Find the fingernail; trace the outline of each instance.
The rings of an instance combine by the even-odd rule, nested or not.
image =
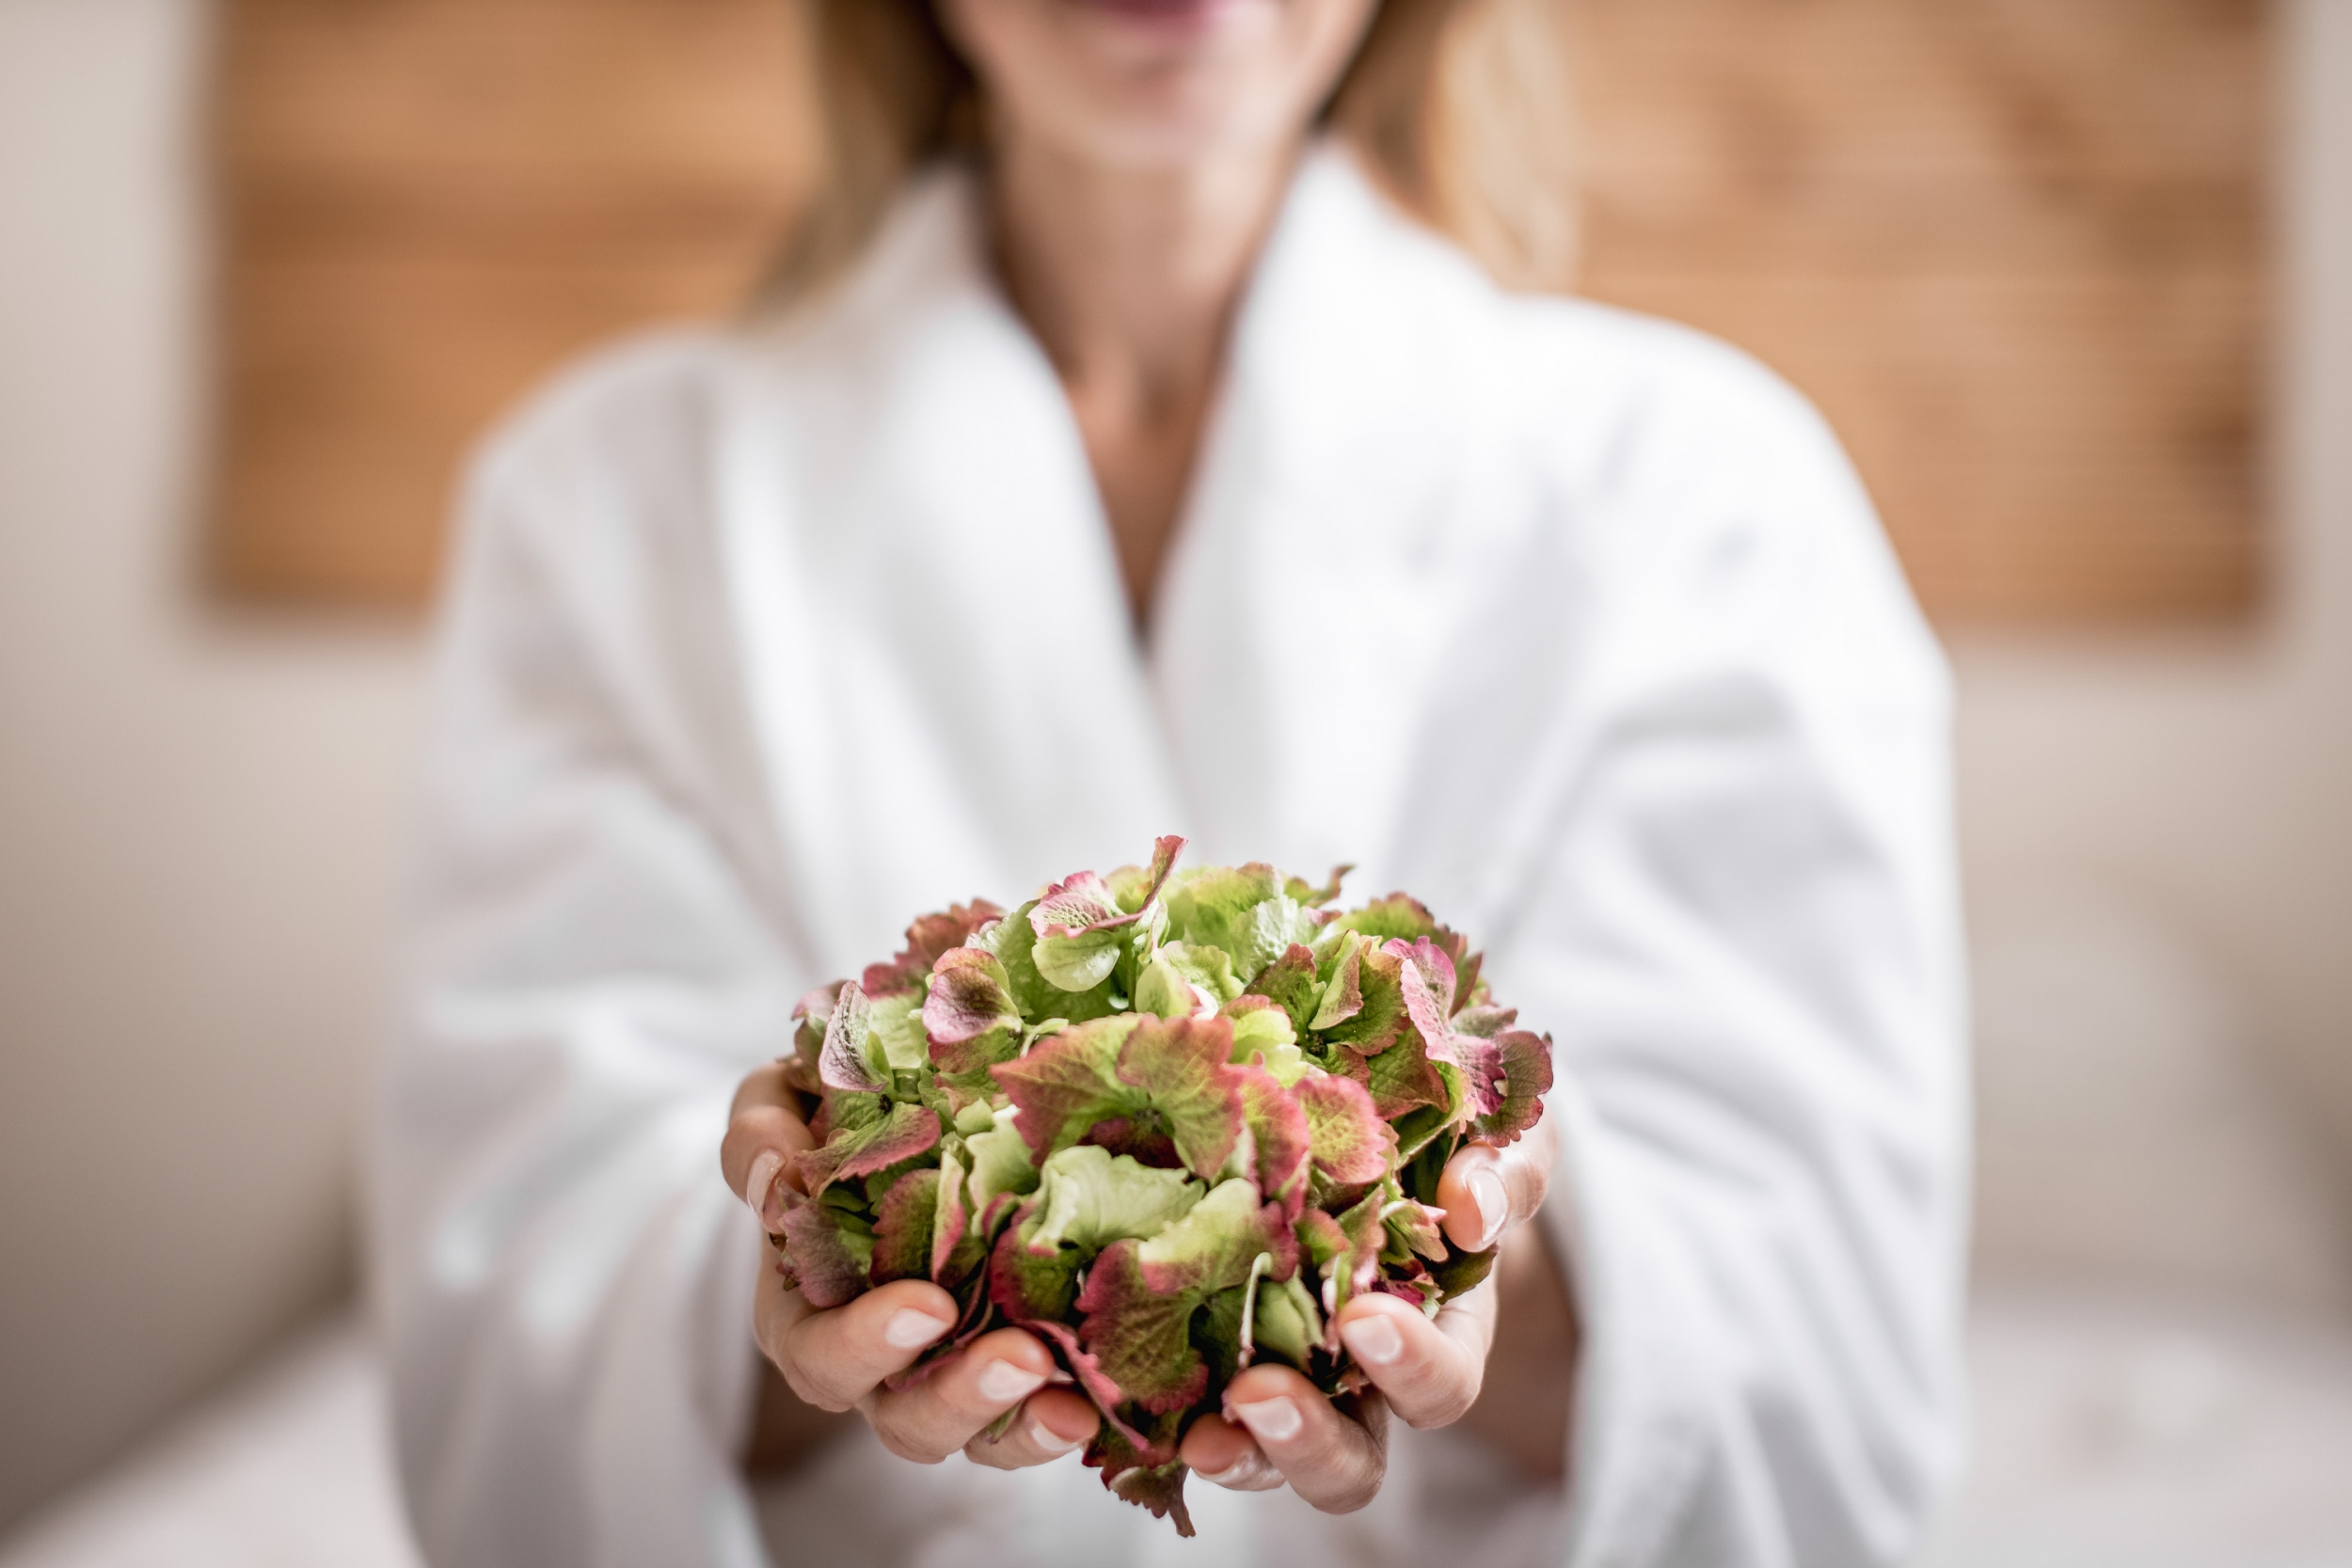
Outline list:
[[[1065,1437],[1054,1433],[1040,1420],[1031,1420],[1029,1430],[1032,1444],[1041,1451],[1054,1456],[1066,1453],[1081,1446],[1088,1440],[1086,1436]]]
[[[1385,1314],[1361,1317],[1343,1324],[1339,1333],[1348,1349],[1359,1362],[1374,1366],[1388,1366],[1398,1360],[1404,1352],[1402,1338],[1395,1324]]]
[[[1001,1359],[991,1362],[981,1372],[977,1380],[977,1389],[985,1400],[996,1403],[1009,1404],[1023,1398],[1041,1386],[1045,1380],[1043,1375]]]
[[[1252,1403],[1234,1403],[1231,1410],[1260,1440],[1280,1442],[1295,1437],[1303,1428],[1303,1418],[1295,1403],[1284,1396]]]
[[[1202,1479],[1224,1488],[1239,1490],[1263,1490],[1280,1482],[1280,1473],[1268,1462],[1254,1453],[1245,1453],[1221,1471],[1202,1474]]]
[[[901,1309],[891,1316],[884,1324],[882,1334],[886,1342],[894,1348],[912,1349],[928,1345],[945,1334],[953,1325],[935,1317],[912,1309]]]
[[[775,1183],[784,1164],[784,1155],[771,1149],[761,1151],[755,1158],[748,1177],[743,1196],[750,1209],[771,1233],[781,1227],[781,1214],[771,1215],[769,1210]]]
[[[1507,1195],[1501,1178],[1493,1170],[1480,1169],[1470,1174],[1467,1183],[1475,1201],[1485,1228],[1477,1250],[1483,1251],[1493,1244],[1499,1237],[1508,1217],[1509,1207]]]

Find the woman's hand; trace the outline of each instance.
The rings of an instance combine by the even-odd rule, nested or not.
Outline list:
[[[1100,1418],[1078,1393],[1046,1385],[1057,1368],[1038,1338],[1013,1327],[981,1336],[916,1386],[892,1392],[880,1386],[953,1329],[959,1310],[949,1292],[923,1280],[902,1280],[880,1287],[834,1310],[816,1310],[771,1268],[763,1270],[754,1307],[756,1338],[798,1402],[822,1412],[860,1411],[890,1451],[923,1464],[938,1463],[960,1449],[977,1463],[1007,1469],[1040,1464],[1072,1451],[1094,1434]],[[779,1064],[751,1073],[739,1089],[721,1155],[730,1189],[743,1195],[771,1235],[781,1228],[790,1159],[813,1145]],[[808,1426],[771,1408],[761,1411],[761,1430]],[[1015,1405],[1024,1407],[1000,1438],[989,1440],[984,1431]]]
[[[1239,1422],[1213,1415],[1197,1421],[1183,1440],[1181,1457],[1204,1479],[1232,1489],[1263,1490],[1286,1483],[1324,1512],[1347,1513],[1369,1503],[1383,1481],[1390,1413],[1417,1428],[1444,1427],[1463,1418],[1480,1399],[1503,1281],[1497,1277],[1440,1309],[1434,1321],[1395,1295],[1371,1294],[1352,1300],[1340,1315],[1339,1335],[1373,1386],[1356,1398],[1327,1399],[1300,1373],[1283,1365],[1260,1365],[1244,1371],[1229,1387],[1225,1407]],[[1455,1155],[1441,1180],[1436,1198],[1446,1212],[1443,1227],[1454,1245],[1475,1251],[1496,1244],[1541,1206],[1557,1148],[1554,1123],[1548,1117],[1508,1148],[1471,1145]],[[1555,1321],[1571,1323],[1560,1344],[1530,1347],[1549,1364],[1535,1369],[1548,1386],[1565,1388],[1574,1352],[1573,1323],[1564,1314]],[[1548,1259],[1537,1258],[1543,1273],[1531,1276],[1536,1290],[1564,1295]],[[1565,1434],[1565,1397],[1556,1428]]]

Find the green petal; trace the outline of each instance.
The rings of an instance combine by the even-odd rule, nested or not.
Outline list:
[[[1061,1150],[1045,1163],[1040,1190],[1042,1205],[1032,1246],[1073,1244],[1090,1255],[1118,1239],[1147,1239],[1184,1216],[1208,1190],[1181,1171],[1145,1166],[1127,1155],[1114,1156],[1103,1148],[1082,1145]]]

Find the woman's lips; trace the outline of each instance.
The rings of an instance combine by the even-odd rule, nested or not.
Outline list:
[[[1243,0],[1070,0],[1080,8],[1142,24],[1180,29],[1204,26],[1215,21],[1219,14],[1235,8]]]

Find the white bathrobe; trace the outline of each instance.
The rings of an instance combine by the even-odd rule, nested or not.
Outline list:
[[[919,180],[848,281],[781,326],[643,340],[566,374],[491,443],[473,472],[442,630],[405,966],[383,1096],[374,1197],[374,1276],[396,1360],[399,1452],[419,1536],[442,1568],[1002,1563],[1844,1565],[1899,1560],[1956,1463],[1966,1086],[1943,668],[1853,474],[1817,415],[1764,369],[1694,333],[1582,303],[1499,293],[1461,254],[1389,208],[1340,150],[1306,162],[1245,301],[1187,508],[1139,645],[1080,437],[1052,370],[988,276],[968,175]],[[892,1460],[862,1432],[762,1494],[736,1467],[757,1381],[748,1312],[763,1243],[716,1162],[732,1087],[787,1047],[793,1000],[892,951],[909,916],[977,895],[1009,905],[1053,876],[1136,860],[1175,831],[1199,863],[1264,860],[1311,877],[1354,861],[1353,895],[1408,889],[1486,948],[1495,993],[1556,1040],[1565,1156],[1545,1214],[1585,1330],[1565,1490],[1528,1484],[1466,1435],[1397,1432],[1388,1485],[1352,1518],[1191,1481],[1197,1542],[1110,1497],[1075,1456],[1022,1475]]]

